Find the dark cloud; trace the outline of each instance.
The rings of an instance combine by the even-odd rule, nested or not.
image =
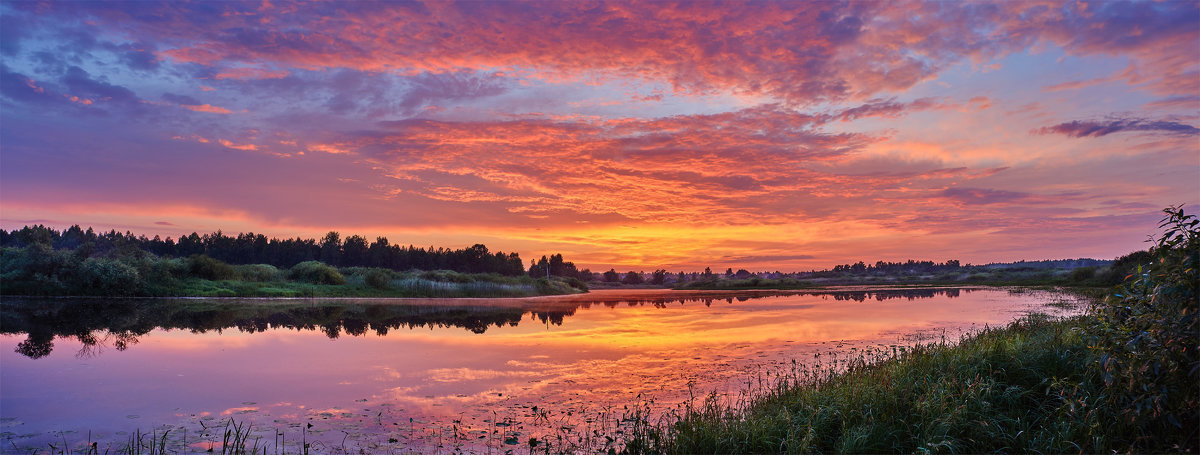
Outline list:
[[[1200,133],[1200,129],[1193,126],[1178,122],[1161,120],[1151,120],[1135,118],[1111,118],[1106,120],[1084,121],[1078,120],[1041,128],[1035,131],[1040,134],[1061,134],[1071,137],[1100,137],[1115,133],[1131,131],[1154,132],[1188,136]]]
[[[76,66],[71,66],[60,81],[66,88],[69,94],[73,96],[84,97],[97,101],[110,102],[120,104],[137,104],[142,101],[135,93],[124,87],[93,79],[88,72]]]
[[[55,100],[46,91],[46,89],[38,85],[34,80],[23,74],[10,71],[6,67],[0,66],[0,92],[4,97],[14,101],[29,103],[45,102]]]
[[[159,65],[159,60],[151,46],[145,43],[108,45],[109,50],[113,52],[118,58],[118,60],[129,68],[142,71],[152,71],[158,69]]]

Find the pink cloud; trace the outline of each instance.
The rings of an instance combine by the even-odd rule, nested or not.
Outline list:
[[[278,79],[288,76],[291,72],[284,70],[272,70],[263,68],[251,67],[238,67],[225,70],[212,77],[219,80],[224,79]]]

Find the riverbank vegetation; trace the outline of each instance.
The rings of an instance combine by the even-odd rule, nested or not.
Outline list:
[[[714,395],[693,406],[689,405],[680,419],[645,430],[627,445],[635,452],[699,453],[916,452],[972,453],[983,452],[1196,452],[1200,447],[1200,359],[1197,287],[1200,280],[1200,220],[1172,207],[1161,225],[1166,231],[1128,280],[1085,315],[1060,321],[1032,315],[1002,328],[987,329],[954,345],[941,342],[874,358],[866,354],[852,359],[834,359],[832,368],[796,369],[733,403]]]
[[[282,241],[248,233],[233,238],[219,233],[202,236],[193,234],[178,241],[111,232],[100,234],[74,226],[61,232],[38,225],[0,234],[0,294],[40,296],[183,296],[206,297],[519,297],[587,292],[587,284],[578,279],[574,264],[562,260],[562,255],[555,255],[557,269],[545,276],[526,272],[518,254],[492,253],[483,244],[460,250],[392,246],[382,237],[369,245],[358,235],[342,240],[336,232],[329,233],[322,241],[295,239]]]
[[[750,272],[744,269],[734,271],[730,269],[722,274],[714,273],[707,267],[703,273],[667,274],[664,282],[675,289],[692,290],[787,289],[807,289],[831,286],[951,286],[974,285],[1009,286],[1058,286],[1107,288],[1119,284],[1142,263],[1151,260],[1149,251],[1138,251],[1111,261],[1087,259],[1028,261],[979,265],[962,265],[956,260],[939,263],[928,261],[913,261],[890,263],[880,261],[873,265],[868,265],[861,261],[854,264],[840,265],[828,270],[786,273],[780,272]]]
[[[419,270],[399,271],[376,267],[336,267],[317,261],[305,261],[285,269],[266,264],[233,265],[204,255],[196,255],[186,258],[165,258],[142,252],[113,256],[83,256],[76,251],[54,249],[42,244],[35,244],[20,248],[1,248],[0,254],[0,293],[7,295],[50,296],[177,296],[210,297],[519,297],[586,292],[586,284],[576,279],[553,276],[549,278],[534,278],[527,275],[509,276],[493,273],[463,273],[446,270],[423,271]]]
[[[81,257],[125,258],[147,254],[167,258],[183,258],[202,255],[230,264],[267,264],[285,270],[305,261],[318,261],[336,267],[371,267],[395,270],[448,270],[464,273],[493,273],[512,276],[525,274],[524,264],[517,253],[491,252],[482,243],[458,250],[445,248],[406,246],[390,243],[386,237],[378,237],[372,242],[359,235],[344,237],[332,230],[319,240],[298,238],[288,239],[268,238],[263,234],[246,233],[230,236],[219,231],[203,235],[193,233],[178,239],[154,237],[112,231],[101,233],[75,225],[61,231],[36,224],[11,231],[0,230],[0,247],[17,248],[40,246],[55,250],[67,250]]]

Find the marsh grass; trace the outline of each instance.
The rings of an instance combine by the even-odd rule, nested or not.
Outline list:
[[[644,452],[716,453],[907,452],[971,453],[1001,451],[1018,452],[1094,452],[1113,446],[1103,425],[1102,382],[1087,366],[1095,360],[1079,327],[1081,319],[1055,320],[1034,314],[1002,328],[989,328],[954,345],[943,341],[890,352],[865,352],[849,358],[834,358],[809,368],[797,367],[762,386],[753,387],[735,402],[712,395],[688,411],[678,423],[662,429],[667,442]]]
[[[64,438],[61,445],[50,444],[47,451],[40,448],[19,448],[13,445],[12,449],[22,453],[54,455],[98,455],[102,454],[125,455],[162,455],[186,453],[218,453],[226,455],[286,454],[290,453],[308,455],[310,446],[305,441],[292,452],[288,452],[288,447],[277,440],[275,447],[262,442],[262,435],[255,432],[252,424],[237,421],[230,417],[221,427],[210,428],[202,426],[202,430],[189,441],[186,430],[181,431],[172,436],[173,429],[169,427],[145,433],[138,428],[120,445],[101,448],[98,442],[93,441],[90,432],[87,442],[73,446]]]
[[[1200,221],[1171,206],[1159,227],[1166,231],[1151,250],[1152,262],[1137,265],[1129,280],[1081,316],[1061,320],[1033,314],[1001,328],[987,328],[952,345],[942,341],[892,353],[867,352],[844,363],[797,369],[757,385],[748,382],[748,394],[732,400],[712,394],[696,407],[690,401],[681,420],[653,428],[646,438],[627,445],[630,453],[799,453],[822,452],[857,453],[970,453],[993,452],[1053,453],[1148,452],[1196,452],[1200,447],[1200,321],[1197,296],[1200,279]],[[1082,281],[1096,277],[1086,271],[1073,278]]]

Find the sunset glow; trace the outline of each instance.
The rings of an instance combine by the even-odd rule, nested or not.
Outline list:
[[[392,244],[461,248],[479,243],[529,259],[556,252],[592,270],[819,269],[853,261],[958,260],[969,263],[1086,257],[1108,259],[1140,249],[1167,205],[1200,205],[1200,3],[1170,0],[1159,2],[591,2],[114,2],[1,2],[0,23],[0,227],[83,225],[162,237],[217,231],[317,238],[329,231],[389,238]]]

